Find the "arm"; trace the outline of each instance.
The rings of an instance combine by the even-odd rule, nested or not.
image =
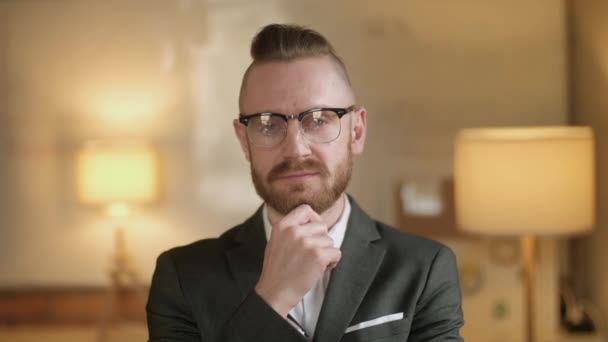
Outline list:
[[[224,325],[219,333],[219,337],[203,336],[194,318],[191,306],[184,296],[171,255],[166,252],[159,256],[152,281],[147,307],[147,314],[149,337],[149,342],[200,342],[204,341],[239,342],[257,341],[306,342],[305,338],[259,296],[253,289]],[[215,315],[211,311],[209,315]]]
[[[184,297],[175,267],[172,259],[167,251],[158,257],[155,271],[152,280],[147,306],[146,306],[149,337],[149,342],[201,342],[202,338],[192,313],[191,307]]]
[[[226,342],[247,342],[251,341],[286,342],[307,342],[306,338],[289,323],[286,319],[281,316],[270,306],[253,290],[246,298],[236,312],[224,327],[217,341]]]
[[[445,247],[441,247],[435,256],[430,268],[425,287],[418,301],[415,314],[413,319],[409,342],[444,341],[463,341],[459,331],[464,323],[461,305],[461,295],[455,256],[451,250]]]

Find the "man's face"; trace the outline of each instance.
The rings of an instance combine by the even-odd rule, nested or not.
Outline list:
[[[235,119],[234,126],[244,153],[250,164],[252,177],[256,190],[266,203],[280,213],[285,215],[301,204],[308,204],[318,213],[322,213],[334,203],[344,191],[350,179],[352,164],[352,155],[362,153],[364,144],[366,126],[365,111],[361,106],[341,118],[341,132],[337,139],[328,143],[319,144],[308,141],[300,130],[300,123],[296,120],[289,120],[286,136],[282,142],[270,148],[262,148],[252,145],[248,140],[246,127]],[[298,114],[310,109],[326,107],[345,108],[354,104],[354,97],[348,83],[344,80],[333,61],[328,57],[300,58],[289,62],[270,62],[256,65],[250,70],[241,94],[240,109],[243,114],[266,112],[289,114]]]

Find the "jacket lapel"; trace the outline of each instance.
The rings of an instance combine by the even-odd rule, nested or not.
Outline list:
[[[385,253],[384,247],[371,242],[381,239],[374,221],[365,214],[358,206],[353,199],[349,197],[352,208],[344,241],[341,249],[342,257],[337,267],[333,270],[318,321],[314,338],[314,342],[335,342],[340,340],[356,312],[373,280]]]
[[[262,211],[262,207],[260,207],[255,214],[242,224],[234,239],[237,245],[225,252],[228,264],[231,271],[244,298],[255,286],[260,276],[263,264],[264,250],[267,243],[263,224]]]
[[[341,248],[342,254],[341,260],[332,273],[320,314],[314,337],[314,342],[335,342],[340,340],[360,305],[384,257],[385,251],[383,245],[372,243],[381,238],[376,228],[375,222],[360,209],[354,200],[349,196],[351,207],[351,212],[344,241]],[[233,275],[244,298],[255,286],[261,273],[265,247],[267,243],[263,223],[261,206],[256,213],[242,224],[241,228],[234,238],[236,246],[226,251],[227,262]]]

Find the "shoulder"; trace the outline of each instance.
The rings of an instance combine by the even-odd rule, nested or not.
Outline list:
[[[403,231],[378,221],[375,221],[376,227],[381,237],[379,241],[386,249],[387,257],[410,262],[420,263],[428,265],[433,263],[439,257],[455,258],[454,254],[450,248],[442,243],[431,239]]]
[[[392,267],[400,268],[404,267],[427,268],[431,267],[436,259],[455,259],[454,254],[449,247],[437,241],[400,230],[396,228],[374,219],[368,215],[364,211],[350,195],[349,198],[352,208],[351,215],[352,220],[363,224],[375,230],[374,235],[377,233],[380,238],[373,242],[381,246],[385,249],[385,262]]]
[[[213,265],[222,265],[223,256],[225,251],[231,248],[235,245],[235,238],[242,228],[242,224],[231,228],[227,231],[217,238],[212,238],[202,239],[185,245],[174,247],[161,253],[158,259],[158,263],[164,262],[165,263],[169,262],[183,274],[194,273],[199,273],[202,267],[213,267]]]

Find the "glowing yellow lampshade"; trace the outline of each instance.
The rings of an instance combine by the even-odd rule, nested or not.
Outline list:
[[[454,172],[455,176],[455,192],[457,221],[460,228],[469,232],[496,235],[556,235],[586,232],[593,228],[595,212],[594,143],[592,129],[585,127],[537,127],[523,128],[466,129],[460,132],[456,140]]]
[[[92,142],[85,145],[78,153],[76,163],[77,190],[79,199],[83,204],[108,205],[115,203],[146,203],[154,200],[158,197],[159,185],[158,155],[152,147],[143,143],[132,143],[124,144],[96,142]]]

